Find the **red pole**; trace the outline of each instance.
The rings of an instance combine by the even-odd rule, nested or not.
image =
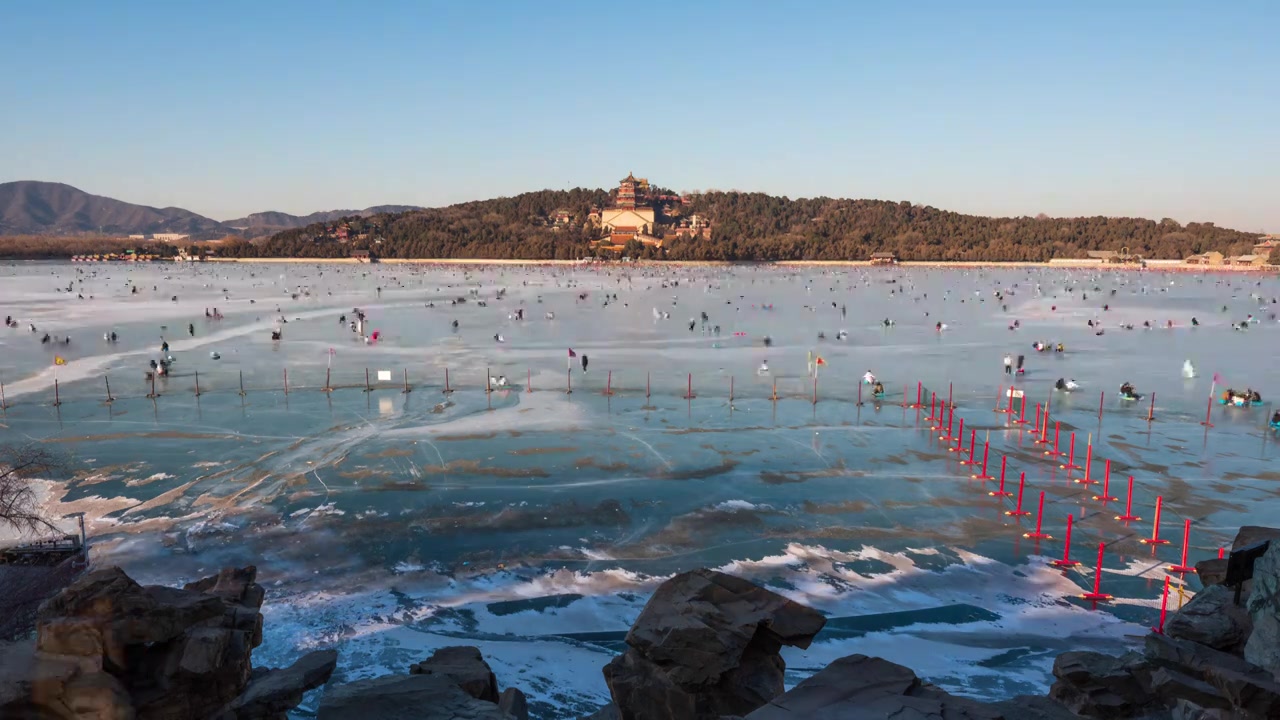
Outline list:
[[[696,397],[692,390],[692,386],[691,373],[689,373],[688,376],[687,395],[686,393],[685,399],[692,399]]]
[[[931,400],[930,413],[923,419],[927,422],[933,423],[936,419],[935,417],[936,411],[936,393],[931,393]],[[932,425],[930,429],[934,429]],[[862,387],[859,384],[859,389]]]
[[[1099,543],[1098,558],[1095,573],[1094,589],[1092,593],[1086,593],[1082,595],[1083,598],[1095,601],[1107,601],[1112,599],[1112,596],[1100,592],[1100,585],[1105,545],[1105,543]]]
[[[989,440],[984,440],[984,451],[982,463],[982,472],[978,475],[974,475],[972,479],[982,480],[984,481],[994,479],[992,476],[988,475],[987,468],[988,468],[989,446]]]
[[[1151,628],[1154,633],[1163,634],[1163,629],[1166,619],[1170,582],[1170,578],[1166,575],[1162,596],[1161,610],[1158,627]]]
[[[1034,532],[1030,533],[1025,533],[1023,537],[1034,539],[1051,539],[1051,535],[1041,532],[1044,500],[1045,495],[1044,491],[1040,491],[1039,498],[1039,506],[1037,516],[1036,528]]]
[[[449,377],[449,371],[447,367],[445,369],[445,387],[442,392],[445,394],[449,394],[453,392],[450,388]]]
[[[1100,391],[1100,401],[1098,415],[1101,421],[1103,414],[1103,407],[1105,396],[1105,391]]]
[[[1207,428],[1214,427],[1210,420],[1213,401],[1212,393],[1208,399],[1206,411],[1206,416],[1204,421],[1199,423]]]
[[[976,445],[976,430],[971,430],[971,435],[968,459],[961,462],[961,464],[971,466],[975,464],[974,456]]]
[[[948,393],[948,398],[947,405],[952,408],[954,407],[953,398],[953,383],[949,382]]]
[[[1060,466],[1063,469],[1071,470],[1074,469],[1080,469],[1080,467],[1074,463],[1074,455],[1075,433],[1072,432],[1070,441],[1068,457],[1068,462]]]
[[[566,394],[572,394],[571,381],[571,369],[566,371],[567,384],[566,385]]]
[[[1092,443],[1087,444],[1086,457],[1086,463],[1083,477],[1077,479],[1073,482],[1086,485],[1098,483],[1091,476]]]
[[[1044,414],[1043,421],[1044,433],[1047,433],[1047,427],[1051,404],[1052,396],[1052,392],[1050,392],[1044,405]]]
[[[1067,520],[1064,545],[1064,553],[1062,559],[1053,561],[1050,563],[1056,567],[1067,568],[1078,566],[1081,563],[1070,559],[1070,553],[1073,519],[1073,515],[1069,514]]]
[[[1040,425],[1041,411],[1041,405],[1037,402],[1035,409],[1035,421],[1033,427],[1028,431],[1034,434],[1037,432]]]
[[[612,373],[611,370],[607,372],[607,380],[606,389],[603,394],[610,397],[613,393],[611,387],[611,375]]]
[[[1188,565],[1187,560],[1189,544],[1189,536],[1191,521],[1189,518],[1184,520],[1184,536],[1182,546],[1181,563],[1178,565],[1169,566],[1167,572],[1183,574],[1196,572],[1195,568]]]
[[[1154,417],[1154,404],[1156,393],[1152,391],[1148,417],[1147,419],[1148,423],[1152,422]]]
[[[913,407],[916,409],[922,409],[922,381],[918,381],[917,386],[917,399],[915,404]]]
[[[1021,398],[1020,407],[1020,415],[1018,419],[1014,422],[1017,424],[1025,424],[1025,411],[1027,402],[1026,400],[1025,391]]]
[[[1132,515],[1133,488],[1134,480],[1133,476],[1129,476],[1128,483],[1128,488],[1125,513],[1120,516],[1116,516],[1115,520],[1126,522],[1137,521],[1142,518]]]
[[[1044,455],[1055,456],[1061,456],[1062,454],[1059,449],[1060,431],[1060,422],[1055,420],[1055,433],[1054,446],[1051,451],[1045,451]]]
[[[1167,544],[1168,540],[1159,538],[1160,519],[1162,508],[1162,496],[1157,496],[1153,526],[1153,532],[1151,537],[1140,540],[1142,544],[1154,545]]]
[[[964,419],[963,416],[960,420],[958,433],[954,436],[956,440],[956,446],[948,450],[951,452],[957,452],[961,450],[963,446]]]
[[[1007,456],[1002,456],[1001,471],[998,490],[989,492],[989,495],[996,497],[1008,497],[1013,496],[1011,492],[1005,491],[1005,478],[1007,462]]]
[[[1109,495],[1109,482],[1111,471],[1111,461],[1107,460],[1105,464],[1103,487],[1102,494],[1093,496],[1093,500],[1105,503],[1117,500],[1118,499]]]
[[[527,376],[526,393],[532,393],[533,391],[531,381],[531,369],[527,369]]]
[[[1022,510],[1022,503],[1025,485],[1025,472],[1020,473],[1019,488],[1017,496],[1016,506],[1013,511],[1006,511],[1006,516],[1018,517],[1027,515],[1031,512]]]
[[[1220,547],[1218,551],[1218,559],[1223,559],[1225,555],[1225,547]]]
[[[1005,400],[1006,396],[1003,385],[1001,385],[998,391],[997,402],[994,412],[1004,412],[1004,408],[1002,406],[1002,402]]]

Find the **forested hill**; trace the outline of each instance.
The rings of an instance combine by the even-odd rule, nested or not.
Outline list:
[[[696,250],[698,259],[728,259],[760,257],[777,260],[865,259],[871,252],[895,252],[904,260],[1013,261],[1046,261],[1053,258],[1082,257],[1087,250],[1118,250],[1124,247],[1147,258],[1181,258],[1211,249],[1234,255],[1250,252],[1259,235],[1193,222],[1184,226],[1170,219],[1113,218],[1100,216],[1073,218],[1025,217],[1001,218],[967,215],[904,202],[820,198],[795,200],[758,193],[713,192],[695,196],[692,211],[707,215],[715,225],[713,244]],[[684,252],[684,248],[671,248],[673,256]]]
[[[1179,258],[1214,249],[1230,255],[1248,253],[1259,235],[1216,227],[1211,223],[1180,224],[1175,221],[1101,217],[1061,218],[1036,217],[996,218],[968,215],[902,202],[819,198],[795,200],[757,193],[710,192],[689,196],[679,215],[703,214],[714,225],[710,239],[676,239],[668,227],[662,251],[646,247],[643,256],[676,260],[862,260],[874,252],[891,251],[906,260],[1044,261],[1057,257],[1082,257],[1087,250],[1126,248],[1147,258]],[[243,244],[227,248],[227,254],[243,256],[346,257],[353,249],[371,249],[380,257],[573,259],[593,254],[588,243],[597,233],[584,227],[591,207],[607,207],[611,199],[607,191],[578,189],[567,191],[543,191],[428,210],[345,219],[352,241],[340,243],[333,235],[335,223],[319,223],[277,234],[258,246]],[[554,227],[554,215],[558,209],[568,210],[574,219],[564,227]]]

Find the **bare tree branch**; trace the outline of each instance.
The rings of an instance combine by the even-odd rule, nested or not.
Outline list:
[[[61,459],[34,443],[29,445],[0,447],[0,525],[6,525],[23,533],[58,532],[59,528],[41,510],[33,479],[37,478],[46,479],[61,471],[63,465]]]

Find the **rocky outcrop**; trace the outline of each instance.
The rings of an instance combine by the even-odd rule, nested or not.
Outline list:
[[[826,621],[820,613],[739,578],[706,569],[682,573],[663,583],[653,594],[625,639],[629,648],[604,668],[604,675],[620,720],[642,720],[678,717],[692,720],[748,714],[782,693],[785,664],[778,651],[785,645],[806,648]]]
[[[424,661],[410,666],[409,675],[385,676],[326,688],[317,716],[319,720],[449,720],[457,718],[472,720],[528,720],[528,704],[524,695],[519,689],[509,688],[499,693],[495,676],[477,648],[466,646],[442,647]]]
[[[1252,620],[1253,629],[1244,648],[1244,657],[1251,662],[1267,669],[1280,679],[1280,539],[1272,539],[1268,551],[1255,562],[1253,586],[1248,599],[1248,610]]]
[[[1235,590],[1219,585],[1225,577],[1225,559],[1205,568],[1211,571],[1200,578],[1208,586],[1167,620],[1163,633],[1151,633],[1145,638],[1143,652],[1116,658],[1096,653],[1066,653],[1056,658],[1051,696],[1079,715],[1096,718],[1167,717],[1180,720],[1257,719],[1280,717],[1280,685],[1275,674],[1280,668],[1280,576],[1280,530],[1253,526],[1242,528],[1232,547],[1237,550],[1268,539],[1273,545],[1254,563],[1253,580],[1241,587],[1248,609],[1234,603]]]
[[[1159,705],[1146,684],[1151,670],[1140,655],[1128,654],[1119,658],[1095,652],[1066,652],[1054,659],[1053,674],[1056,679],[1048,695],[1074,712],[1087,717],[1107,719],[1137,717]]]
[[[745,720],[868,720],[887,718],[954,718],[958,720],[1071,720],[1076,717],[1064,708],[1042,698],[1020,698],[1000,704],[990,704],[952,695],[921,680],[909,669],[880,658],[852,655],[837,660],[823,670],[746,716]]]
[[[19,712],[35,717],[159,720],[183,718],[216,718],[220,720],[283,720],[286,712],[300,701],[303,692],[326,682],[337,661],[332,651],[309,654],[289,669],[253,671],[250,653],[261,642],[263,589],[256,582],[256,568],[230,569],[181,589],[139,585],[118,568],[110,567],[84,575],[46,603],[39,612],[36,640],[26,672],[0,677],[0,717]]]
[[[477,699],[493,703],[500,702],[496,677],[477,648],[468,646],[455,646],[438,649],[427,660],[410,666],[410,674],[443,675],[468,694]]]
[[[1221,585],[1211,585],[1196,595],[1167,621],[1165,631],[1170,637],[1191,640],[1218,650],[1236,653],[1242,652],[1245,644],[1253,629],[1253,622],[1248,612],[1242,607],[1235,604],[1233,591]]]

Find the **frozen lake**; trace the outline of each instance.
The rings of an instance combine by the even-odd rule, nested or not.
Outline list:
[[[67,456],[73,479],[47,485],[52,512],[86,511],[96,563],[118,563],[143,582],[178,583],[236,564],[257,563],[269,591],[260,664],[283,663],[316,646],[340,649],[340,679],[400,671],[439,645],[479,645],[504,684],[525,689],[542,717],[574,717],[608,700],[600,671],[656,584],[672,573],[705,565],[740,574],[826,612],[832,620],[812,648],[787,654],[791,683],[853,651],[888,657],[951,691],[996,698],[1046,689],[1053,656],[1066,649],[1116,650],[1156,621],[1165,566],[1179,560],[1183,520],[1192,519],[1189,563],[1215,555],[1241,524],[1273,524],[1280,511],[1270,399],[1279,385],[1275,277],[1060,269],[555,268],[280,264],[130,265],[34,263],[0,266],[0,311],[19,325],[0,329],[0,375],[8,405],[0,419],[0,443],[43,442]],[[1073,431],[1080,466],[1092,441],[1092,476],[1111,463],[1113,503],[1064,468],[1028,430],[1047,401],[1065,453]],[[995,497],[966,460],[971,428],[994,476],[1006,456],[1010,491],[1025,472],[1027,517],[1010,517],[1016,499]],[[967,451],[952,453],[915,403],[918,383],[925,401],[952,393]],[[1025,355],[1026,427],[994,411],[1011,379],[1001,368],[1005,354]],[[1230,386],[1261,391],[1265,408],[1212,408],[1212,429],[1201,426],[1214,373]],[[1098,543],[1107,543],[1101,588],[1117,599],[1095,607],[1077,596],[1091,588]],[[1053,569],[1068,513],[1075,517],[1072,554],[1084,567]],[[886,384],[886,398],[858,403],[860,378],[868,369]],[[145,375],[166,340],[176,363],[153,387]],[[1163,497],[1163,547],[1144,546],[1157,496]],[[1045,541],[1028,539],[1043,490]],[[1131,474],[1135,523],[1118,522]],[[365,312],[369,343],[348,328],[356,307]],[[1137,403],[1117,398],[1125,380],[1146,395]],[[485,393],[486,376],[506,376],[510,386]],[[1072,394],[1052,390],[1059,376],[1082,385]],[[1033,351],[1035,341],[1065,345],[1064,353]],[[810,358],[822,357],[814,403]],[[1199,376],[1182,378],[1183,360],[1192,361]]]

